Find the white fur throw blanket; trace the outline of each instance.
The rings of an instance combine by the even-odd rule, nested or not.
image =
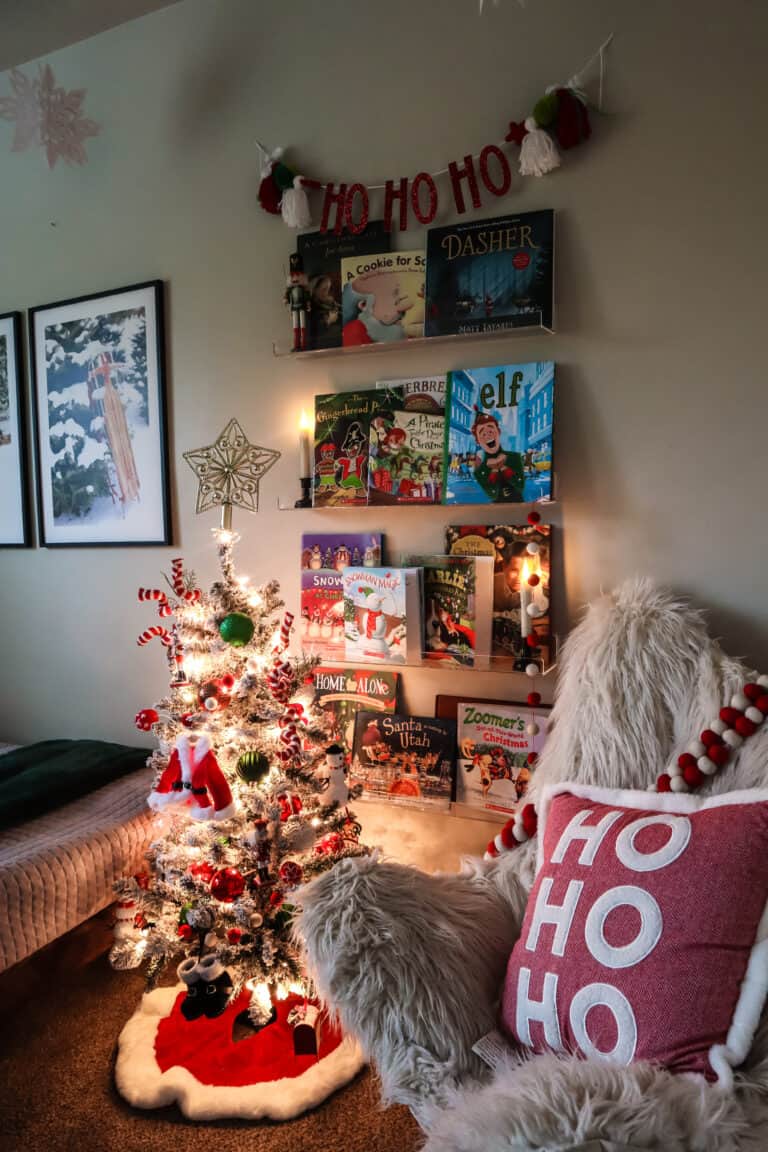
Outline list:
[[[461,875],[431,875],[375,858],[343,862],[304,888],[298,928],[320,991],[377,1065],[385,1099],[408,1104],[429,1134],[424,1152],[522,1152],[535,1149],[610,1152],[651,1149],[661,1152],[755,1152],[768,1149],[768,1020],[764,1017],[751,1057],[737,1076],[734,1094],[639,1063],[625,1069],[559,1056],[520,1057],[492,1074],[470,1050],[473,1043],[494,1026],[505,966],[519,928],[533,875],[534,847],[533,842],[493,863],[466,861]],[[646,788],[717,713],[748,672],[708,637],[701,614],[644,581],[632,581],[590,607],[564,648],[551,731],[535,773],[532,797],[545,785],[566,779],[616,788]],[[768,785],[768,735],[755,735],[707,787],[717,792]]]

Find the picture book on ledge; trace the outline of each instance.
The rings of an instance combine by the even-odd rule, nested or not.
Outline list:
[[[424,313],[426,257],[424,251],[386,252],[342,259],[341,266],[342,288],[342,346],[356,346],[405,340],[424,336]]]
[[[368,568],[362,567],[347,567],[343,573],[345,659],[352,662],[414,663],[419,662],[421,651],[421,574],[418,568]]]
[[[492,641],[493,578],[494,561],[490,556],[456,555],[421,555],[407,557],[407,563],[422,568],[423,655],[425,660],[468,667],[485,668],[489,667]]]
[[[342,572],[347,565],[380,566],[382,558],[382,537],[380,533],[304,533],[301,542],[300,640],[305,654],[330,659],[344,659],[344,626]]]
[[[448,809],[451,801],[455,760],[456,725],[454,721],[361,710],[356,716],[351,778],[353,783],[363,785],[363,798],[385,800],[401,804],[420,805]]]
[[[313,507],[333,507],[343,505],[362,506],[368,503],[368,461],[371,418],[376,409],[376,389],[317,395],[315,399],[313,495]]]
[[[369,503],[376,505],[409,504],[440,504],[442,499],[445,422],[443,411],[423,410],[429,394],[407,391],[410,382],[393,382],[388,387],[377,387],[377,410],[371,421],[368,470],[369,480]]]
[[[314,701],[326,714],[330,721],[328,740],[342,745],[350,759],[354,741],[354,730],[356,715],[362,710],[393,713],[396,708],[398,690],[399,672],[388,669],[366,669],[320,665],[313,671]]]
[[[550,600],[550,525],[453,525],[446,528],[446,551],[453,555],[485,555],[493,558],[493,629],[492,652],[495,662],[508,660],[511,668],[522,671],[532,658],[541,661],[545,669],[552,663]],[[528,579],[533,573],[539,578],[534,586],[529,586]]]
[[[383,221],[370,221],[362,232],[353,234],[345,230],[338,236],[333,232],[318,231],[300,234],[297,238],[297,250],[302,259],[304,271],[311,296],[308,318],[309,349],[342,347],[342,303],[341,262],[343,258],[357,257],[386,251],[390,244],[390,234],[386,232]]]
[[[552,442],[554,407],[554,362],[547,361],[463,369],[449,372],[446,414],[447,428],[444,465],[446,504],[520,503],[552,499]]]
[[[493,812],[507,817],[525,795],[535,768],[535,761],[544,744],[548,715],[547,711],[490,703],[463,702],[458,704],[456,803],[477,811],[469,814],[478,815]],[[535,734],[525,731],[531,724],[540,729]]]
[[[553,210],[543,210],[429,229],[427,235],[427,296],[425,336],[439,336],[490,332],[536,326],[553,327],[554,216]]]

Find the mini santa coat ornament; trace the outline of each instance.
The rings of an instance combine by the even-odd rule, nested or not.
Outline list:
[[[345,752],[339,744],[332,744],[326,749],[324,766],[319,770],[318,774],[324,794],[323,798],[326,805],[335,804],[341,806],[348,802],[349,792],[346,777]]]
[[[185,814],[196,820],[227,820],[235,814],[236,808],[229,785],[216,759],[207,737],[183,734],[178,738],[168,763],[155,789],[148,798],[148,805],[157,812],[168,806],[183,805]]]

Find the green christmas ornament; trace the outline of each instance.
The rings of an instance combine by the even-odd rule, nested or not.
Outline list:
[[[534,107],[533,112],[533,117],[539,127],[544,128],[550,127],[555,121],[557,116],[559,100],[557,92],[553,91],[540,98]]]
[[[241,647],[248,643],[253,637],[255,626],[250,617],[243,613],[235,612],[226,616],[219,624],[219,633],[224,641],[235,647]]]
[[[292,188],[295,174],[289,167],[281,162],[277,162],[272,169],[272,176],[278,188],[282,191]]]
[[[253,750],[243,753],[239,758],[237,764],[237,774],[245,783],[258,783],[267,775],[270,769],[270,763],[268,758],[263,752]]]

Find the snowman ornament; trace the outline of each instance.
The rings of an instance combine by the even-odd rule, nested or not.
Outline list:
[[[320,769],[319,775],[322,782],[323,796],[326,806],[334,805],[341,806],[348,804],[349,790],[346,777],[345,751],[339,744],[333,743],[326,748],[324,767]]]

